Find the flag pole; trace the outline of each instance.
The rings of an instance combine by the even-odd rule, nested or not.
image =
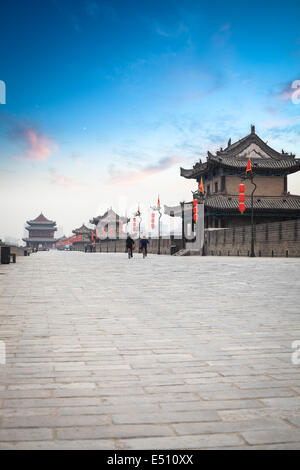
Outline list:
[[[158,231],[158,253],[156,254],[160,255],[161,239],[161,217],[162,217],[160,201],[160,197],[158,195],[158,200],[157,207],[159,214]]]
[[[253,180],[253,175],[251,175],[251,179],[250,177],[251,182],[254,186],[253,190],[251,194],[251,244],[250,257],[255,257],[255,250],[254,223],[254,193],[256,190],[257,186]]]
[[[160,196],[158,196],[157,206],[151,206],[151,209],[158,212],[159,213],[158,230],[158,241],[157,254],[160,255],[160,249],[161,245],[160,241],[161,235],[161,219],[162,215],[161,210]]]
[[[255,243],[254,222],[254,194],[257,188],[257,186],[255,182],[254,181],[254,174],[252,168],[251,159],[249,155],[249,158],[246,170],[246,178],[248,178],[251,182],[251,183],[254,187],[251,194],[251,240],[250,253],[250,257],[255,257]]]

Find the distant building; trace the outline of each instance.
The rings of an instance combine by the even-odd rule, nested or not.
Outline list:
[[[200,161],[195,164],[192,169],[181,169],[181,176],[190,179],[195,179],[199,185],[202,177],[205,194],[203,198],[199,192],[194,193],[205,206],[205,228],[219,228],[246,225],[250,225],[251,209],[251,194],[253,187],[250,181],[245,180],[246,209],[243,215],[239,212],[239,184],[244,175],[249,157],[251,157],[252,168],[255,175],[254,181],[257,187],[254,197],[254,213],[255,223],[264,223],[300,218],[300,196],[288,193],[287,176],[300,170],[300,159],[296,159],[295,155],[286,153],[283,149],[280,153],[270,147],[255,132],[255,127],[251,125],[251,133],[233,144],[230,138],[226,148],[218,150],[215,155],[209,152],[205,162]],[[165,212],[172,216],[180,215],[180,206],[176,207],[166,207]]]
[[[91,239],[91,235],[93,231],[94,230],[90,229],[83,224],[82,225],[82,226],[78,228],[73,230],[72,233],[74,233],[76,236],[81,237],[80,241],[76,242],[73,242],[73,245],[77,243],[90,243]]]
[[[97,237],[104,239],[107,238],[113,239],[118,238],[124,234],[124,225],[128,223],[129,219],[125,217],[120,216],[111,209],[108,209],[102,216],[98,216],[90,220],[90,223],[96,227],[96,231]]]
[[[62,235],[62,236],[56,239],[55,242],[55,246],[57,250],[61,250],[61,251],[66,249],[66,245],[63,243],[66,242],[68,239],[69,238],[64,235]]]
[[[54,234],[57,230],[56,226],[56,222],[48,220],[42,213],[34,220],[27,221],[28,226],[26,226],[26,230],[30,233],[28,237],[22,240],[26,242],[26,246],[28,247],[45,250],[51,248],[56,241],[54,238]]]

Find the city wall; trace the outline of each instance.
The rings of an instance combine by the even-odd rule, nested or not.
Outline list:
[[[126,240],[122,239],[123,240],[102,240],[94,245],[92,249],[96,252],[110,253],[117,252],[126,252]],[[173,237],[169,238],[163,237],[160,241],[160,254],[171,254],[171,247],[173,247],[174,251],[179,251],[182,247],[182,239],[177,240]],[[149,240],[150,242],[148,246],[148,252],[157,254],[158,250],[158,238],[154,238]],[[73,251],[85,251],[87,245],[83,243],[78,243],[73,246]],[[137,239],[135,243],[136,248],[135,252],[137,252],[139,247],[139,242]],[[91,251],[91,245],[87,246],[87,251]]]
[[[13,245],[0,242],[0,247],[3,246],[9,246],[10,248],[11,253],[15,253],[17,257],[18,256],[24,256],[24,251],[31,252],[31,250],[26,248]]]
[[[255,250],[255,255],[265,257],[300,257],[300,219],[287,221],[269,223],[256,225],[254,230]],[[214,256],[249,256],[251,244],[251,226],[248,226],[225,229],[215,229],[205,231],[205,235],[204,254]]]
[[[300,257],[300,219],[287,221],[261,224],[255,226],[254,234],[255,244],[255,252],[256,256],[269,257]],[[209,256],[249,256],[251,245],[251,226],[236,227],[225,229],[213,229],[205,230],[204,243],[203,250],[201,254]],[[106,240],[96,244],[93,249],[97,252],[106,252],[110,253],[115,252],[126,252],[126,240]],[[171,238],[161,238],[160,254],[169,254],[182,249],[182,240]],[[158,249],[158,238],[150,239],[150,244],[148,248],[148,253],[157,253]],[[78,251],[85,251],[86,245],[82,243],[73,245],[73,250]],[[136,242],[136,252],[138,248],[138,239]],[[86,251],[90,251],[90,246],[88,246]],[[189,242],[186,246],[190,246]]]

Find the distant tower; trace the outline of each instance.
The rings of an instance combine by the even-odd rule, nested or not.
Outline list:
[[[56,222],[48,220],[42,213],[34,220],[27,221],[28,226],[24,228],[29,232],[29,238],[23,238],[23,241],[25,241],[27,247],[36,248],[36,249],[41,248],[45,250],[50,248],[55,243],[54,234],[57,230],[56,226]]]

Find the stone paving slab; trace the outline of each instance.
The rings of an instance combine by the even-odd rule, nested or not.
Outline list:
[[[124,254],[92,254],[50,251],[38,253],[27,258],[19,257],[16,265],[0,265],[0,340],[6,343],[6,365],[0,364],[0,449],[282,449],[300,449],[300,365],[292,363],[293,341],[300,340],[299,294],[300,290],[300,259],[288,259],[149,256],[145,261],[138,255],[129,261]]]

